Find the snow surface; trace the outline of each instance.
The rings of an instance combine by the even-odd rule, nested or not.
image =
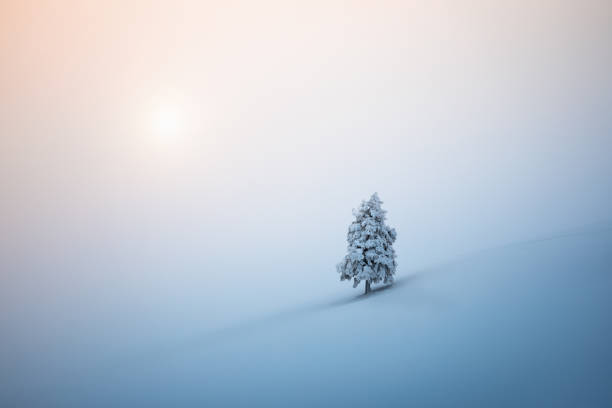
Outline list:
[[[253,406],[277,407],[322,406],[390,406],[583,407],[612,406],[612,226],[605,224],[542,239],[512,244],[471,254],[420,270],[399,269],[394,286],[379,288],[366,297],[351,290],[349,297],[332,298],[227,325],[224,329],[203,333],[194,328],[191,335],[170,335],[133,348],[116,350],[84,359],[77,349],[62,355],[62,370],[49,372],[52,361],[43,361],[23,379],[19,372],[3,373],[0,406],[124,407]]]

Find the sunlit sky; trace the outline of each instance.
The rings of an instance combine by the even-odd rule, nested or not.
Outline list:
[[[609,1],[403,1],[343,2],[333,1],[280,1],[158,2],[136,1],[4,1],[0,7],[0,306],[17,334],[34,329],[23,316],[41,323],[54,313],[62,313],[86,327],[92,313],[101,321],[115,322],[113,312],[128,303],[140,313],[186,319],[207,307],[241,316],[250,293],[266,294],[248,305],[249,312],[270,303],[288,303],[347,288],[338,282],[334,267],[344,254],[346,229],[351,219],[351,209],[377,190],[389,212],[389,223],[398,230],[397,250],[400,275],[462,253],[612,218],[612,75],[612,8]],[[210,314],[206,325],[222,317]]]

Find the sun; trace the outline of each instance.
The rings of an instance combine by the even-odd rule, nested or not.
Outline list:
[[[151,117],[151,127],[155,135],[164,139],[179,137],[184,131],[184,118],[181,109],[176,106],[162,106],[153,111]]]

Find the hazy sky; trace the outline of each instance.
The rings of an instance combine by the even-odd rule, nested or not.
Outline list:
[[[270,307],[353,289],[338,280],[334,266],[344,254],[351,209],[377,190],[389,212],[389,223],[397,229],[399,276],[463,252],[542,235],[612,217],[612,4],[608,1],[507,1],[339,2],[331,1],[107,2],[73,1],[3,2],[0,8],[0,311],[18,342],[42,332],[65,339],[69,329],[99,334],[112,327],[157,328],[161,319],[174,322],[195,321],[203,327]]]

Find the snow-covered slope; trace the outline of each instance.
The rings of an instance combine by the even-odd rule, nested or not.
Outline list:
[[[232,325],[223,330],[197,335],[166,344],[152,343],[142,349],[117,352],[115,357],[85,366],[34,395],[12,393],[32,405],[47,406],[127,407],[144,406],[249,406],[282,407],[311,406],[403,406],[425,407],[429,406],[602,407],[612,405],[612,228],[607,224],[552,237],[487,250],[422,270],[399,270],[396,284],[364,296],[356,294],[302,306]]]

